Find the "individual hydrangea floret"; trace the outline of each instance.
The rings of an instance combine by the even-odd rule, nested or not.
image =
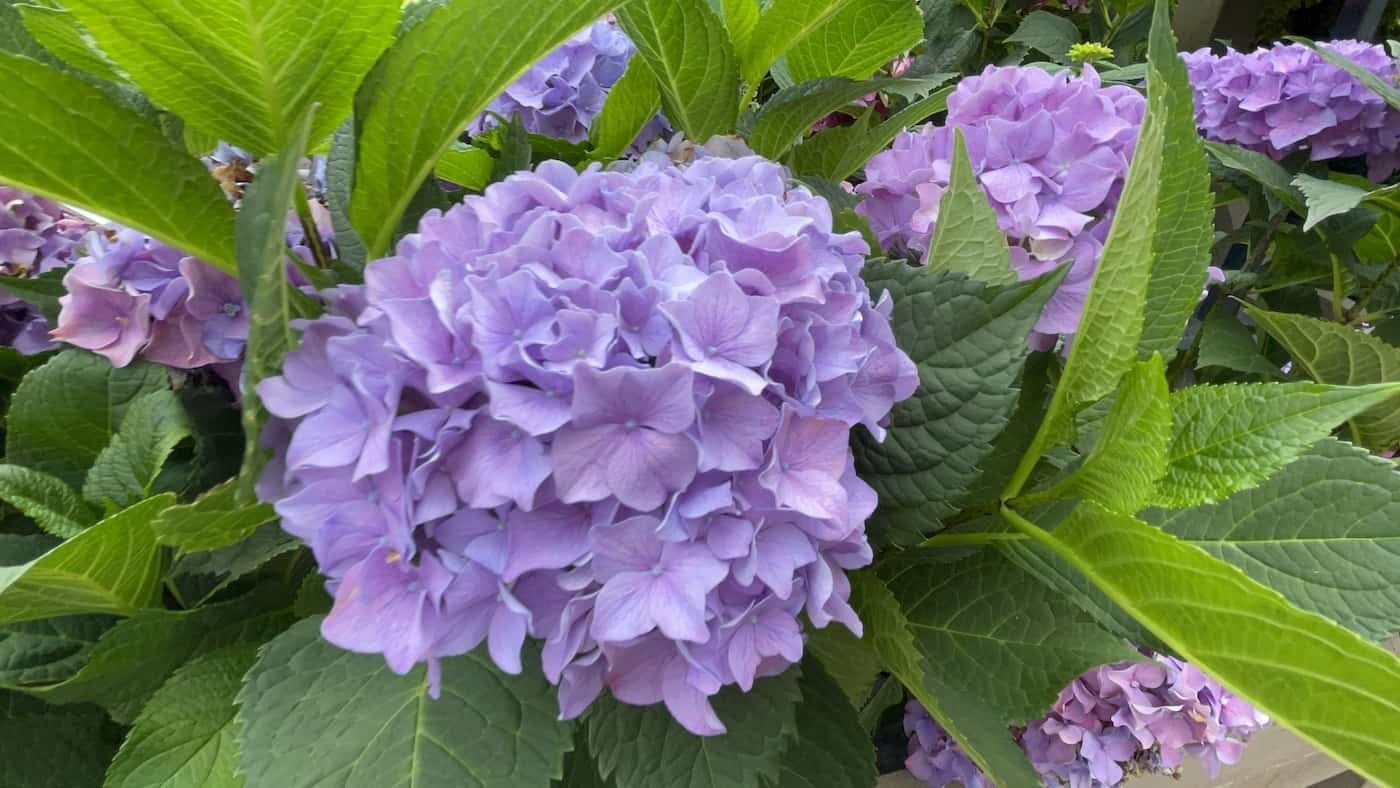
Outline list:
[[[1049,715],[1028,725],[1018,737],[1031,762],[1049,786],[1064,784],[1089,788],[1112,788],[1134,773],[1175,773],[1187,754],[1196,757],[1213,779],[1223,764],[1237,764],[1251,735],[1269,723],[1269,718],[1188,663],[1168,656],[1153,655],[1153,661],[1116,663],[1089,670],[1061,692]],[[910,737],[907,768],[932,788],[940,788],[956,780],[967,788],[989,788],[991,783],[919,703],[911,700],[906,706],[904,727]]]
[[[612,19],[597,22],[574,36],[534,65],[490,104],[485,112],[470,125],[468,132],[478,134],[498,125],[497,116],[508,120],[518,115],[526,131],[576,143],[587,140],[591,123],[601,110],[608,93],[622,76],[636,47]],[[644,143],[665,131],[667,124],[657,115],[639,135],[638,140]]]
[[[872,560],[863,526],[877,499],[856,474],[847,441],[856,424],[882,438],[889,408],[916,388],[916,370],[892,340],[889,298],[874,304],[859,274],[868,248],[858,234],[833,232],[830,207],[761,157],[722,159],[691,148],[697,159],[683,168],[656,154],[625,172],[547,162],[492,186],[442,214],[431,211],[391,257],[368,265],[364,287],[342,288],[330,298],[334,314],[300,326],[304,335],[279,376],[261,382],[258,393],[276,420],[263,437],[276,454],[259,487],[288,530],[310,544],[336,601],[321,630],[328,640],[351,651],[381,653],[396,672],[464,653],[483,643],[499,668],[517,674],[526,637],[543,641],[542,672],[559,687],[560,716],[573,719],[605,688],[625,704],[664,703],[677,720],[698,735],[724,731],[708,699],[727,684],[746,689],[802,658],[802,617],[818,628],[836,621],[859,633],[845,572]]]
[[[874,156],[865,167],[865,181],[855,188],[864,198],[856,210],[867,217],[882,245],[891,253],[919,257],[926,253],[937,218],[940,200],[949,182],[954,128],[962,131],[974,170],[1011,245],[1012,265],[1020,279],[1034,278],[1072,260],[1069,272],[1036,324],[1038,346],[1050,343],[1054,335],[1074,333],[1119,198],[1145,110],[1145,98],[1129,86],[1102,86],[1093,67],[1086,64],[1080,77],[1066,70],[1054,75],[1038,67],[989,67],[980,75],[962,80],[948,99],[947,123],[900,133],[891,149]]]
[[[66,210],[56,203],[9,186],[0,185],[0,277],[29,278],[66,267],[80,250],[83,238],[92,227],[89,221]],[[0,345],[11,347],[24,354],[38,353],[55,347],[48,335],[50,328],[47,320],[36,306],[8,292],[0,292]]]
[[[1184,54],[1195,96],[1197,125],[1208,139],[1236,144],[1278,159],[1297,151],[1306,151],[1312,161],[1366,155],[1372,179],[1383,180],[1400,165],[1400,112],[1346,71],[1328,62],[1304,44],[1279,44],[1247,53],[1231,50],[1217,57],[1206,48]],[[1347,58],[1394,85],[1397,81],[1396,65],[1381,46],[1350,40],[1323,42],[1320,46]]]

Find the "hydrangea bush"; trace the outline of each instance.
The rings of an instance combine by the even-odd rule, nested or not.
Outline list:
[[[44,6],[0,4],[0,106],[14,119],[0,143],[0,502],[0,783],[17,786],[688,786],[869,788],[904,767],[931,786],[1114,786],[1194,760],[1223,777],[1265,726],[1282,726],[1379,784],[1400,784],[1400,661],[1377,644],[1399,631],[1400,268],[1392,166],[1400,85],[1385,51],[1353,42],[1285,44],[1253,55],[1178,52],[1166,3],[710,2],[706,0],[347,0],[228,9],[213,0],[67,0]]]

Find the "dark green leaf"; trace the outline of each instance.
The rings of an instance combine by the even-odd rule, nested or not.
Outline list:
[[[872,744],[854,708],[820,663],[809,659],[802,663],[802,675],[798,683],[802,699],[801,711],[797,719],[796,738],[783,754],[776,788],[874,788],[877,778]]]
[[[59,479],[41,472],[15,465],[0,464],[0,498],[33,520],[48,533],[64,538],[76,536],[95,520],[95,516],[73,489]]]
[[[157,540],[186,552],[208,551],[234,544],[246,538],[262,525],[278,518],[270,505],[261,503],[249,506],[238,506],[236,483],[229,481],[214,488],[191,504],[174,506],[161,513],[152,524]]]
[[[94,707],[54,708],[34,699],[13,692],[0,692],[0,741],[4,742],[5,757],[0,762],[0,783],[9,788],[92,788],[101,785],[106,765],[115,749],[117,737],[102,711]]]
[[[0,275],[0,291],[21,298],[38,308],[51,325],[57,323],[57,317],[60,307],[58,299],[67,292],[62,282],[66,270],[53,270],[34,277]]]
[[[70,678],[87,662],[89,653],[100,636],[117,619],[104,615],[79,615],[56,617],[11,624],[0,628],[0,686],[11,688],[60,682]]]
[[[157,390],[134,400],[123,419],[120,428],[96,459],[84,482],[83,496],[95,505],[110,501],[119,506],[127,506],[150,495],[162,468],[177,444],[190,436],[190,427],[183,408],[173,391]]]
[[[1279,368],[1264,357],[1255,342],[1252,332],[1234,316],[1216,308],[1204,321],[1197,363],[1199,367],[1217,366],[1241,372],[1256,374],[1269,378],[1277,378],[1281,376]]]
[[[1064,17],[1045,11],[1034,11],[1024,17],[1014,33],[1006,38],[1005,44],[1019,44],[1036,50],[1058,62],[1064,62],[1069,48],[1081,40],[1079,30],[1072,21]]]

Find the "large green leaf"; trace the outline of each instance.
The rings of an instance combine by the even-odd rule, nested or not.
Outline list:
[[[132,402],[117,432],[96,459],[84,482],[83,494],[86,499],[99,506],[109,500],[119,506],[129,505],[152,494],[158,476],[176,445],[190,436],[190,426],[181,402],[172,391],[163,389],[146,394]]]
[[[1059,691],[1086,670],[1100,664],[1136,658],[1136,653],[1118,638],[1101,628],[1089,615],[1059,595],[1049,592],[1029,575],[995,551],[985,550],[951,563],[943,551],[926,549],[903,552],[880,569],[881,573],[906,616],[926,673],[982,699],[1005,724],[1023,724],[1049,709]]]
[[[273,584],[263,584],[253,594],[187,611],[156,609],[143,610],[108,629],[89,652],[86,664],[73,676],[53,685],[25,689],[50,703],[94,702],[106,708],[115,720],[129,725],[170,674],[196,656],[239,643],[260,643],[286,628],[293,621],[287,605],[287,590]]]
[[[729,684],[711,699],[714,709],[729,730],[720,736],[696,736],[680,726],[662,704],[643,707],[624,704],[611,698],[600,698],[587,716],[588,741],[601,775],[620,788],[757,788],[778,778],[782,753],[796,733],[800,694],[798,680],[801,670],[795,666],[776,676],[757,680],[749,693]]]
[[[988,454],[1017,402],[1017,382],[1027,355],[1025,339],[1060,279],[1057,274],[1005,288],[992,288],[951,273],[928,271],[898,263],[869,263],[863,273],[874,292],[886,291],[894,298],[893,327],[899,345],[919,367],[920,387],[913,397],[895,405],[883,443],[861,429],[852,443],[859,474],[879,492],[880,509],[871,525],[871,538],[881,542],[912,542],[935,525],[938,519],[954,511],[954,504],[978,475],[977,464]]]
[[[239,696],[239,766],[249,788],[282,788],[289,785],[332,784],[346,788],[430,788],[434,786],[544,786],[562,774],[562,759],[571,742],[569,724],[558,721],[556,699],[533,660],[520,676],[503,675],[484,654],[475,652],[442,660],[439,698],[432,699],[424,665],[403,676],[391,672],[380,655],[351,654],[324,641],[319,634],[320,617],[302,620],[263,648]]]
[[[703,142],[715,135],[731,131],[737,118],[739,86],[739,64],[723,23],[706,0],[633,0],[619,9],[618,20],[637,47],[637,55],[655,77],[667,119],[694,141]]]
[[[1282,344],[1310,377],[1321,383],[1348,385],[1400,382],[1400,348],[1344,325],[1296,314],[1272,312],[1250,307],[1248,313],[1260,326]],[[1391,449],[1400,441],[1400,408],[1393,403],[1383,403],[1356,415],[1351,421],[1355,441],[1375,450]]]
[[[860,4],[860,0],[772,0],[749,32],[740,54],[742,79],[753,88],[788,49],[820,28],[846,7]]]
[[[863,708],[870,698],[883,668],[868,640],[858,637],[845,627],[830,625],[820,629],[812,628],[806,633],[805,652],[820,660],[830,676],[846,695],[850,703],[857,708]]]
[[[0,464],[0,498],[33,520],[48,533],[65,538],[75,536],[95,520],[94,515],[74,490],[59,479],[45,473],[16,465]]]
[[[1240,490],[1255,486],[1293,460],[1342,422],[1400,393],[1400,383],[1345,387],[1308,383],[1250,384],[1190,387],[1171,394],[1173,429],[1167,472],[1161,481],[1153,501],[1154,505],[1179,508],[1220,500]]]
[[[1017,280],[1010,263],[1010,250],[995,213],[973,170],[961,131],[955,128],[953,156],[948,187],[939,201],[938,218],[924,263],[931,270],[946,270],[961,273],[971,279],[992,284],[1010,284]]]
[[[106,765],[115,749],[117,736],[100,709],[89,706],[78,708],[52,708],[35,699],[11,692],[0,692],[0,741],[4,741],[4,758],[0,762],[0,783],[9,788],[88,788],[100,785]]]
[[[1253,332],[1236,317],[1217,307],[1207,316],[1201,328],[1202,333],[1197,359],[1197,367],[1215,366],[1265,377],[1271,379],[1283,376],[1279,366],[1271,362],[1263,355]]]
[[[797,716],[796,737],[783,754],[776,788],[872,788],[876,785],[875,753],[869,736],[863,727],[855,709],[819,662],[809,659],[803,662],[799,687],[802,699],[801,713]]]
[[[894,58],[914,47],[922,38],[923,20],[917,4],[912,0],[857,0],[846,5],[828,18],[826,22],[793,44],[787,51],[785,57],[788,70],[794,80],[799,82],[829,76],[842,76],[854,79],[865,79]]]
[[[123,81],[108,57],[95,46],[90,34],[77,20],[72,13],[64,9],[38,5],[18,4],[14,7],[21,13],[25,27],[36,40],[57,57],[71,66],[99,78],[114,81]]]
[[[873,156],[889,145],[899,132],[946,109],[947,98],[954,89],[949,87],[935,91],[925,98],[911,103],[883,122],[871,127],[872,112],[865,116],[865,121],[852,126],[840,126],[828,129],[810,138],[795,149],[790,157],[793,170],[799,174],[818,175],[839,181],[845,179],[858,170]]]
[[[284,355],[297,344],[292,326],[291,291],[286,266],[285,221],[299,187],[298,165],[308,144],[314,106],[299,120],[299,130],[288,148],[262,162],[257,180],[247,191],[235,226],[240,285],[247,306],[249,327],[241,380],[242,418],[246,442],[239,480],[239,501],[249,505],[254,499],[253,487],[266,460],[266,450],[259,445],[261,429],[267,418],[255,385],[263,379],[280,372]]]
[[[150,520],[160,511],[174,502],[174,495],[165,494],[143,501],[97,523],[80,534],[25,564],[0,567],[0,624],[78,613],[109,613],[129,615],[153,602],[159,586],[163,561],[150,526]]]
[[[621,0],[577,0],[562,4],[555,0],[481,0],[437,5],[398,39],[373,69],[356,97],[356,154],[350,216],[372,259],[386,251],[410,202],[440,156],[485,107],[538,60],[574,34],[618,5]]]
[[[305,114],[314,103],[322,105],[312,139],[326,138],[349,113],[356,87],[391,40],[401,4],[396,0],[303,0],[294,3],[271,0],[65,0],[65,6],[87,26],[103,50],[133,78],[153,101],[179,114],[185,122],[205,133],[262,154],[278,152],[293,142]]]
[[[1005,720],[998,710],[975,695],[962,689],[960,683],[950,684],[944,681],[944,674],[931,665],[921,653],[900,603],[875,573],[868,570],[851,575],[851,603],[862,619],[865,635],[891,674],[936,718],[976,764],[1002,788],[1039,788],[1042,782],[1009,732]]]
[[[1400,630],[1400,473],[1393,464],[1347,444],[1327,439],[1257,488],[1237,493],[1219,504],[1177,511],[1151,510],[1142,516],[1171,534],[1243,569],[1255,580],[1283,594],[1294,605],[1329,618],[1369,638],[1379,640]]]
[[[780,90],[766,101],[753,118],[752,131],[747,135],[748,143],[756,153],[776,160],[808,133],[816,122],[832,112],[843,108],[860,98],[894,84],[899,84],[899,80],[879,79],[856,81],[841,77],[826,77],[797,84]]]
[[[108,770],[104,788],[241,788],[244,778],[235,774],[236,758],[235,700],[245,672],[255,662],[256,648],[250,644],[242,644],[196,658],[173,674],[142,710]]]
[[[657,82],[649,67],[640,60],[630,61],[625,73],[610,89],[602,108],[589,126],[589,139],[592,146],[592,156],[599,159],[614,158],[625,153],[641,131],[660,109],[661,103]]]
[[[1292,182],[1293,175],[1283,166],[1266,155],[1234,145],[1209,141],[1204,143],[1205,147],[1214,158],[1227,168],[1245,173],[1264,187],[1271,200],[1289,208],[1300,215],[1304,215],[1306,211],[1303,195]]]
[[[164,544],[180,548],[184,552],[208,551],[234,544],[246,538],[262,525],[276,519],[277,515],[270,505],[260,504],[241,506],[237,503],[235,482],[228,481],[212,489],[191,504],[174,506],[161,513],[152,524],[157,540]]]
[[[1132,517],[1114,514],[1086,502],[1051,533],[1020,520],[1020,528],[1068,561],[1168,644],[1173,651],[1285,726],[1380,785],[1400,783],[1400,741],[1389,732],[1400,730],[1400,659],[1318,615],[1296,609],[1277,593],[1254,582],[1243,571]]]
[[[736,52],[742,53],[747,51],[749,39],[760,17],[760,8],[758,0],[720,0],[719,4],[724,23]]]
[[[1017,44],[1036,50],[1057,62],[1066,62],[1066,56],[1070,47],[1080,42],[1081,36],[1074,22],[1066,17],[1045,11],[1033,11],[1022,19],[1016,30],[1004,40],[1007,45]]]
[[[142,396],[167,387],[167,374],[161,366],[140,363],[121,369],[113,368],[104,358],[83,351],[71,350],[62,352],[25,376],[13,395],[7,421],[5,454],[7,462],[51,474],[75,489],[80,489],[89,469],[117,431],[130,405]]]
[[[184,153],[142,117],[114,103],[105,93],[76,76],[61,72],[27,58],[0,53],[0,115],[25,121],[10,124],[0,139],[0,180],[98,213],[118,223],[137,228],[227,272],[235,271],[233,244],[233,210],[202,163]]]
[[[1129,513],[1137,512],[1152,499],[1158,480],[1167,472],[1167,449],[1171,437],[1172,421],[1167,383],[1161,357],[1155,354],[1147,361],[1137,363],[1123,378],[1110,411],[1089,454],[1077,469],[1054,486],[1047,494],[1051,497],[1078,496],[1094,500],[1111,510]]]
[[[56,683],[70,678],[86,664],[89,653],[101,634],[113,624],[114,618],[106,615],[78,615],[57,617],[11,624],[0,628],[0,686],[10,688]]]

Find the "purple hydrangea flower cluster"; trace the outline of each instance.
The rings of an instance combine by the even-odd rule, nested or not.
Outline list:
[[[1291,152],[1306,150],[1313,161],[1367,155],[1371,177],[1379,182],[1400,166],[1400,113],[1344,70],[1322,59],[1314,50],[1300,44],[1279,44],[1247,53],[1230,50],[1220,57],[1205,49],[1183,54],[1195,94],[1197,124],[1208,139],[1236,144],[1280,159]],[[1397,67],[1381,46],[1341,39],[1320,46],[1344,56],[1395,85]]]
[[[492,102],[484,113],[469,126],[469,133],[478,134],[495,126],[498,122],[495,115],[508,119],[518,114],[526,131],[576,143],[586,141],[592,120],[601,110],[608,92],[621,77],[636,47],[612,19],[604,19],[580,32],[541,60]],[[659,135],[667,127],[658,115],[638,138],[643,141]]]
[[[288,530],[308,542],[336,600],[321,632],[341,648],[382,655],[401,674],[424,660],[435,678],[440,658],[462,654],[483,643],[500,669],[518,674],[526,636],[543,641],[542,671],[558,688],[561,717],[577,717],[606,686],[622,703],[663,703],[686,728],[701,735],[724,731],[708,698],[730,683],[745,689],[801,659],[801,615],[818,628],[837,621],[859,633],[845,572],[871,562],[864,526],[876,496],[855,474],[848,433],[858,423],[882,438],[887,411],[917,387],[916,369],[892,341],[888,298],[874,305],[859,275],[868,247],[857,233],[834,233],[828,203],[790,182],[782,167],[757,157],[722,159],[700,151],[686,168],[655,156],[628,170],[576,169],[556,161],[513,175],[444,213],[430,212],[391,257],[368,265],[364,287],[341,288],[331,299],[336,313],[302,325],[302,344],[258,391],[277,420],[263,437],[276,454],[259,487]]]
[[[0,277],[27,278],[67,267],[81,247],[82,239],[93,226],[86,219],[68,212],[55,202],[8,186],[0,185]],[[0,345],[14,348],[22,354],[33,354],[53,348],[47,320],[35,306],[16,296],[0,291]]]
[[[1070,260],[1073,266],[1036,325],[1038,347],[1053,343],[1054,335],[1074,333],[1119,198],[1145,111],[1145,98],[1127,86],[1102,86],[1092,66],[1085,65],[1081,77],[1065,71],[1053,75],[1038,67],[989,67],[980,75],[962,80],[949,98],[946,124],[900,133],[891,148],[873,157],[866,165],[864,182],[855,188],[864,198],[856,210],[868,218],[883,247],[896,254],[921,255],[927,251],[941,199],[949,183],[954,128],[962,131],[974,170],[1011,245],[1012,265],[1020,279],[1034,278]]]
[[[58,327],[51,332],[53,338],[99,353],[119,367],[128,365],[138,354],[148,360],[182,369],[233,362],[241,356],[248,334],[248,321],[237,280],[202,261],[129,228],[89,235],[87,255],[77,260],[63,279],[67,293],[61,297]]]
[[[1048,786],[1066,784],[1079,788],[1117,787],[1131,773],[1151,772],[1174,773],[1188,753],[1197,758],[1212,777],[1217,776],[1221,765],[1238,763],[1249,737],[1270,722],[1268,717],[1199,671],[1195,666],[1169,656],[1153,655],[1154,661],[1119,663],[1097,667],[1083,674],[1061,692],[1049,715],[1029,725],[1020,736],[1021,745]],[[905,708],[905,731],[911,735],[907,768],[933,788],[958,780],[967,788],[991,786],[962,749],[917,701],[910,701]]]

